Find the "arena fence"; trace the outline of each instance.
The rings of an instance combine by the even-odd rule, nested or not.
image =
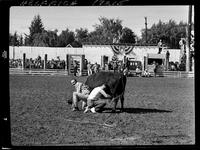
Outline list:
[[[175,77],[179,78],[190,77],[194,77],[194,72],[179,71],[164,71],[163,74],[164,77],[172,77],[177,78]]]
[[[53,69],[49,70],[28,70],[24,69],[24,70],[20,68],[9,68],[9,74],[24,75],[68,75],[68,71],[66,70],[60,70],[58,69],[52,70]],[[181,78],[194,78],[194,72],[177,71],[163,71],[162,74],[158,74],[157,76],[162,77]],[[87,76],[87,70],[83,70],[82,72],[82,76]],[[153,75],[153,72],[150,73]]]

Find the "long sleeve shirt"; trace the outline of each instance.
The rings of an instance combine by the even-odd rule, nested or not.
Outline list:
[[[106,94],[106,93],[101,87],[97,87],[93,89],[89,95],[87,100],[87,104],[89,108],[92,106],[92,101],[98,100],[103,94],[104,97],[108,97],[110,95]]]
[[[81,93],[87,95],[90,93],[89,88],[88,86],[80,82],[77,82],[75,85],[76,92]]]

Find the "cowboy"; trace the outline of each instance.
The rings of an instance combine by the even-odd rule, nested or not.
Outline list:
[[[106,105],[107,101],[106,99],[110,99],[111,97],[111,96],[107,94],[104,90],[107,86],[108,85],[104,84],[100,86],[93,89],[89,95],[87,101],[87,106],[84,112],[85,113],[89,111],[93,112],[91,113],[101,112],[103,107]]]
[[[89,87],[83,83],[79,82],[78,83],[76,79],[72,79],[74,80],[71,80],[71,84],[75,87],[76,91],[74,92],[73,93],[72,107],[72,111],[76,111],[79,110],[78,107],[78,103],[81,99],[82,101],[82,108],[83,110],[86,105],[88,96],[89,96],[90,92]]]

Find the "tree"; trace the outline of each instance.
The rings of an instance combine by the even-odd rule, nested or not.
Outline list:
[[[36,33],[42,33],[42,32],[44,29],[42,21],[40,15],[37,15],[37,17],[36,15],[31,23],[31,26],[29,27],[30,33],[31,36],[35,34]]]
[[[148,28],[147,35],[147,40],[149,44],[157,44],[160,39],[164,40],[163,41],[166,45],[167,46],[171,48],[179,48],[179,44],[180,38],[185,38],[186,36],[186,32],[185,28],[187,24],[182,22],[181,22],[178,24],[173,20],[172,19],[165,23],[160,20],[159,21],[157,24],[153,24],[149,30]],[[144,44],[145,42],[145,38],[146,34],[145,33],[145,29],[142,29],[142,35],[141,44]]]
[[[31,27],[30,25],[29,30],[30,34],[26,37],[26,41],[27,43],[25,44],[32,45],[33,45],[34,37],[37,37],[38,39],[38,35],[37,36],[33,34],[38,34],[39,34],[43,32],[44,30],[43,24],[41,19],[40,15],[36,15],[38,16],[34,16],[34,18],[32,22],[31,23]]]
[[[120,36],[121,31],[123,27],[122,28],[122,24],[121,26],[122,21],[118,19],[108,19],[104,17],[101,17],[99,18],[100,24],[98,24],[94,25],[95,30],[89,33],[88,35],[87,42],[89,42],[101,44],[109,44],[113,43],[113,39],[116,37]]]
[[[70,29],[65,29],[67,30],[62,31],[60,35],[58,37],[58,45],[62,47],[65,47],[69,44],[73,43],[75,41],[75,37],[74,32],[70,31],[68,30]]]
[[[19,46],[19,37],[16,31],[14,34],[15,35],[9,34],[9,45],[12,46]]]
[[[107,42],[103,35],[103,34],[102,30],[97,30],[99,29],[96,30],[89,33],[87,42],[98,44],[106,44]]]
[[[87,29],[79,28],[81,29],[77,29],[75,30],[76,34],[75,38],[77,39],[75,40],[81,44],[87,41],[88,35],[88,30]]]
[[[49,46],[49,39],[47,31],[44,30],[42,33],[35,33],[33,36],[32,46],[47,47]]]
[[[126,27],[122,29],[122,36],[120,40],[120,43],[135,43],[135,40],[136,36],[132,30]]]
[[[19,46],[23,46],[24,45],[23,41],[23,37],[24,36],[20,35],[19,40]]]
[[[48,41],[47,39],[48,43],[48,46],[51,47],[57,47],[58,45],[58,41],[57,30],[53,31],[50,31],[50,30],[46,32],[47,34]]]
[[[82,44],[79,42],[75,40],[75,42],[74,40],[71,44],[72,47],[82,47]]]

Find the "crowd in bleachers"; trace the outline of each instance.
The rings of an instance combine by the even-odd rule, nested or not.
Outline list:
[[[30,69],[28,68],[33,69],[43,69],[44,67],[44,59],[43,61],[39,55],[36,59],[31,59],[33,58],[27,59],[25,59],[25,69]]]
[[[185,67],[186,67],[184,63],[174,62],[169,62],[168,72],[169,71],[185,71]]]
[[[47,60],[47,64],[46,68],[49,69],[65,69],[65,61],[63,60],[57,60],[51,59],[53,60]]]
[[[25,59],[25,61],[24,68],[27,69],[44,69],[44,59],[43,61],[39,55],[36,59],[32,59],[32,58],[29,59]],[[60,60],[58,56],[57,59],[55,59],[47,60],[46,67],[46,69],[65,69],[65,62],[64,60]],[[22,68],[22,59],[9,59],[9,67],[12,68]]]
[[[99,64],[95,63],[95,64],[88,63],[85,65],[85,69],[90,70],[91,73],[97,72],[100,70],[112,70],[120,72],[122,72],[127,69],[128,69],[128,66],[124,64],[120,61],[117,62],[111,61],[107,64],[104,64],[106,65],[102,68]],[[39,55],[36,59],[31,59],[33,58],[27,59],[25,61],[25,66],[24,64],[25,69],[44,69],[44,59],[43,61]],[[46,69],[65,69],[65,60],[60,60],[60,59],[58,56],[57,59],[55,59],[47,60],[46,67]],[[168,71],[185,71],[185,64],[183,63],[173,62],[169,62]],[[12,68],[22,68],[22,59],[9,59],[9,67]]]
[[[114,72],[119,72],[123,73],[125,69],[129,69],[127,68],[128,66],[123,63],[121,62],[123,61],[111,61],[107,63],[103,66],[99,66],[101,65],[97,63],[91,64],[89,61],[86,66],[87,66],[87,70],[89,75],[90,75],[94,73],[99,72],[101,70],[109,71],[110,70],[114,70]]]
[[[22,68],[22,59],[14,59],[16,60],[12,59],[9,59],[9,67],[12,68]]]

